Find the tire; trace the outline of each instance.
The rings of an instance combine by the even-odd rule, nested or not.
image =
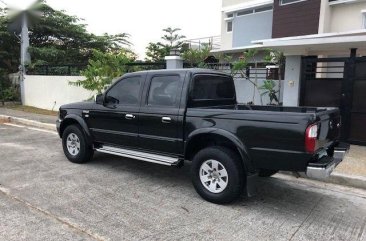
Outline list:
[[[63,150],[66,157],[67,157],[70,162],[81,164],[82,163],[88,162],[92,157],[94,152],[91,146],[88,146],[86,137],[82,129],[77,125],[69,125],[71,126],[67,126],[63,133],[62,138]]]
[[[243,191],[244,185],[246,181],[246,176],[240,159],[238,155],[228,148],[215,146],[216,147],[210,147],[203,149],[196,154],[192,160],[191,173],[192,181],[195,189],[202,198],[212,203],[221,204],[229,203],[239,198],[239,197]],[[227,175],[225,179],[225,170]],[[207,169],[211,168],[211,170]]]
[[[258,175],[260,177],[270,177],[278,172],[278,170],[262,169],[260,169]]]

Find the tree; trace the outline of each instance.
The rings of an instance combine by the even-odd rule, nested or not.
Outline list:
[[[128,40],[129,35],[125,33],[114,35],[103,34],[101,37],[87,32],[86,25],[81,23],[83,20],[75,16],[71,16],[63,11],[55,10],[48,6],[44,0],[40,0],[38,4],[37,10],[40,16],[36,23],[30,25],[30,46],[29,51],[32,57],[33,65],[38,64],[65,65],[63,64],[87,64],[89,59],[93,53],[94,49],[104,52],[118,52],[122,49],[128,48],[131,44]],[[14,72],[18,69],[19,63],[19,38],[12,33],[8,31],[8,27],[12,20],[9,16],[9,9],[0,9],[0,68],[5,68],[10,72]]]
[[[83,20],[75,16],[68,15],[63,11],[58,11],[53,9],[44,3],[40,10],[43,14],[39,22],[30,28],[30,47],[29,51],[33,59],[35,64],[54,64],[58,65],[67,64],[86,64],[93,53],[94,49],[104,52],[117,52],[121,49],[127,48],[131,44],[128,40],[129,35],[125,33],[114,35],[105,34],[101,36],[97,36],[87,32],[85,24],[79,24]]]
[[[268,104],[272,105],[274,100],[277,104],[279,103],[278,96],[277,98],[277,94],[280,91],[275,89],[276,85],[275,81],[271,80],[265,80],[262,86],[258,87],[259,90],[263,90],[264,92],[261,93],[261,96],[268,95],[270,99],[270,103]]]
[[[211,55],[210,50],[211,52],[211,47],[210,49],[209,45],[203,45],[201,48],[197,49],[195,49],[191,48],[184,51],[182,55],[183,59],[192,67],[196,66],[199,67],[204,67],[205,65],[204,60]]]
[[[250,49],[245,52],[244,52],[239,60],[234,62],[231,69],[231,74],[233,78],[244,78],[248,80],[253,86],[252,104],[253,102],[254,104],[256,93],[256,91],[259,92],[258,87],[258,80],[257,75],[258,74],[254,73],[254,80],[250,75],[250,71],[249,64],[254,63],[256,69],[257,67],[257,63],[256,58],[255,58],[258,52],[258,51],[254,49]],[[262,103],[262,98],[261,101]]]
[[[70,84],[76,86],[80,86],[88,90],[97,92],[98,94],[103,92],[106,86],[110,85],[114,79],[121,76],[127,72],[127,68],[126,64],[132,62],[136,60],[136,55],[133,53],[122,49],[119,53],[113,52],[109,52],[105,53],[95,50],[92,56],[86,69],[80,73],[87,79],[83,80],[79,80],[74,82],[70,82]]]
[[[270,104],[273,104],[273,101],[277,102],[277,104],[280,104],[279,99],[281,87],[281,81],[283,78],[284,69],[285,65],[285,61],[286,59],[283,53],[283,52],[276,50],[270,49],[266,49],[264,60],[265,63],[278,66],[278,90],[275,90],[276,84],[277,83],[273,80],[266,80],[263,85],[259,87],[260,90],[264,90],[264,91],[261,95],[261,96],[268,95],[270,99]]]
[[[86,65],[93,54],[94,50],[111,53],[119,53],[128,49],[131,44],[128,40],[129,35],[125,33],[114,35],[105,34],[100,36],[95,35],[87,32],[85,24],[82,24],[82,19],[75,16],[69,16],[66,12],[55,10],[48,6],[44,0],[40,0],[28,10],[22,13],[33,11],[35,6],[37,11],[37,19],[31,17],[32,23],[29,27],[30,46],[29,50],[32,60],[32,64],[27,68],[31,68],[38,64],[64,65],[75,64]],[[12,15],[10,9],[0,9],[0,74],[0,84],[2,88],[0,92],[4,91],[4,86],[10,86],[6,76],[10,73],[17,72],[20,64],[20,42],[19,37],[12,31],[8,31],[12,22],[16,21],[18,12]],[[0,96],[4,96],[1,92]]]
[[[164,35],[160,38],[163,40],[155,43],[151,42],[150,42],[146,48],[147,49],[146,54],[147,58],[145,59],[148,61],[156,62],[160,62],[164,61],[165,56],[169,55],[170,51],[173,49],[177,49],[177,50],[182,52],[182,51],[184,47],[184,41],[181,41],[186,37],[183,35],[179,34],[180,28],[173,28],[170,27],[163,29]]]
[[[0,69],[9,73],[12,72],[16,72],[18,68],[19,64],[20,41],[18,39],[14,34],[8,31],[8,26],[10,22],[9,18],[6,15],[6,10],[0,8]]]

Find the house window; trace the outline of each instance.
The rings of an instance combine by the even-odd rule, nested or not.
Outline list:
[[[251,14],[253,13],[253,9],[249,9],[251,10],[246,10],[238,12],[237,15],[238,16],[242,16],[246,15]]]
[[[273,9],[273,8],[272,4],[271,6],[257,7],[259,8],[252,9],[248,9],[240,11],[236,13],[238,17],[247,15],[261,12],[268,11]]]
[[[255,9],[255,13],[267,11],[271,10],[274,8],[271,6],[267,6],[263,7]]]
[[[227,13],[227,18],[233,18],[234,16],[234,14],[233,13],[229,13],[228,15]]]
[[[366,10],[363,10],[362,13],[362,28],[365,29],[366,29]]]
[[[227,32],[232,32],[233,28],[233,26],[232,21],[228,21],[227,24]]]
[[[306,1],[307,0],[280,0],[280,5],[285,5],[294,3]]]

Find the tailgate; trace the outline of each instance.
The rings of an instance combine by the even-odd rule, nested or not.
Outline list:
[[[319,148],[327,146],[336,140],[339,140],[341,131],[341,119],[340,112],[338,108],[327,108],[329,109],[316,113],[317,121],[319,124],[319,133],[317,142],[317,147]]]

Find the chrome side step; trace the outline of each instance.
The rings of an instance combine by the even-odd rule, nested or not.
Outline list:
[[[99,148],[96,148],[96,151],[109,154],[125,157],[139,160],[144,161],[170,166],[175,166],[180,164],[180,160],[177,158],[148,153],[144,152],[136,151],[120,148],[109,146],[103,146]]]

